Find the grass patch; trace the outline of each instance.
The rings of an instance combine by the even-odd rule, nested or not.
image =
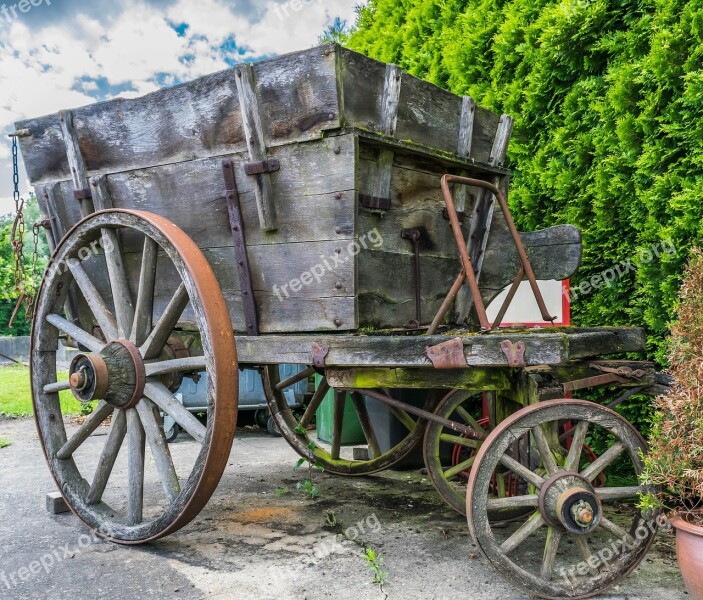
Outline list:
[[[11,442],[5,438],[0,437],[0,449],[10,446]]]
[[[21,365],[0,367],[0,415],[17,418],[33,416],[33,410],[30,383],[29,368]],[[78,415],[81,411],[81,405],[73,396],[70,391],[60,392],[60,401],[63,416]],[[68,372],[58,372],[59,380],[65,380],[68,376]]]

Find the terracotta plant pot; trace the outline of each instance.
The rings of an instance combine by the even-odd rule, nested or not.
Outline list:
[[[676,543],[678,563],[687,589],[692,600],[703,600],[703,527],[693,524],[681,517],[673,517],[670,522],[676,530]]]

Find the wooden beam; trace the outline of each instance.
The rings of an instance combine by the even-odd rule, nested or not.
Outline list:
[[[252,65],[247,63],[236,67],[236,83],[242,115],[242,124],[246,138],[249,155],[251,162],[260,162],[266,160],[266,146],[259,108]],[[265,231],[273,231],[277,229],[276,210],[273,200],[273,185],[270,173],[261,173],[254,175],[256,179],[255,194],[258,211],[260,227]]]

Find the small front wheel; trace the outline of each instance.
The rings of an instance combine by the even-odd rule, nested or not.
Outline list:
[[[521,409],[498,425],[480,447],[470,473],[467,495],[467,515],[469,528],[475,543],[499,574],[530,593],[545,598],[584,598],[597,594],[614,585],[636,568],[652,544],[657,526],[656,520],[645,518],[636,505],[637,495],[647,490],[638,484],[647,445],[634,427],[613,410],[586,401],[565,399],[547,401]],[[489,517],[490,510],[530,508],[524,519],[509,525],[494,526]],[[519,478],[518,494],[495,498],[491,492],[495,479]],[[520,442],[528,444],[535,468],[527,468],[516,453]],[[587,440],[607,448],[597,457],[590,458],[582,451]],[[604,481],[600,476],[608,467],[613,474]],[[572,427],[567,434],[560,433],[565,422]],[[562,438],[569,439],[565,449]]]

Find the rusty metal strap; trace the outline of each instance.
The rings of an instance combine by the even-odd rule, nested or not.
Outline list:
[[[426,352],[435,369],[448,369],[469,368],[464,353],[464,348],[462,338],[458,337],[434,346],[427,347]]]
[[[280,170],[280,161],[275,158],[270,158],[265,160],[246,163],[244,165],[244,170],[247,175],[251,176],[266,173],[272,173]]]
[[[73,193],[75,200],[79,201],[86,200],[92,200],[92,192],[90,188],[85,188],[83,189],[75,190]]]
[[[223,168],[229,217],[235,255],[240,280],[240,284],[245,316],[247,334],[251,336],[259,336],[257,309],[254,296],[245,238],[244,227],[235,176],[235,168],[233,160],[223,160]]]
[[[361,205],[366,208],[374,210],[391,210],[391,199],[378,197],[365,194],[359,194],[359,200]]]
[[[526,344],[520,340],[514,344],[509,340],[504,340],[501,344],[501,348],[507,359],[509,368],[521,368],[526,366],[525,356]]]

